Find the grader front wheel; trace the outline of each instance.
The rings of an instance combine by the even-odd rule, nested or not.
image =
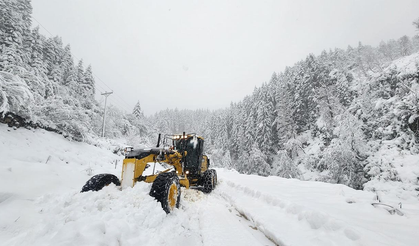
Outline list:
[[[163,173],[159,174],[153,183],[150,192],[150,196],[154,197],[158,201],[160,202],[163,209],[167,214],[173,211],[175,207],[179,208],[181,192],[179,180],[178,176],[175,173],[171,172],[169,173]]]

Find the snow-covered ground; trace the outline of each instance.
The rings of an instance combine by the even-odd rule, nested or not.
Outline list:
[[[379,196],[385,203],[398,208],[400,201],[403,207],[398,209],[404,215],[390,214],[383,206],[375,207],[370,204],[376,201],[376,193],[354,190],[342,185],[240,174],[234,171],[218,169],[219,185],[209,196],[195,189],[182,189],[182,200],[180,208],[167,216],[157,202],[148,195],[150,184],[139,183],[134,187],[121,190],[111,184],[98,192],[80,193],[80,189],[92,174],[107,172],[120,176],[121,158],[110,151],[81,143],[71,142],[58,135],[41,130],[12,129],[0,124],[0,245],[299,245],[419,245],[419,201],[410,196],[400,197],[383,193]],[[115,169],[115,159],[119,163]]]

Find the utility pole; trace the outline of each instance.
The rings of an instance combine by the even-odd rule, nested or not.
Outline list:
[[[105,96],[105,100],[104,113],[103,119],[102,130],[102,137],[106,136],[105,135],[105,127],[106,113],[107,97],[113,93],[112,90],[111,92],[107,92],[100,94],[104,96]]]

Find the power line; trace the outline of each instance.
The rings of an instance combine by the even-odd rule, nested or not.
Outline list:
[[[97,78],[105,85],[110,89],[111,89],[108,85],[101,80],[97,75],[93,74],[93,72],[91,73]],[[117,94],[115,94],[118,98],[128,106],[130,105]]]
[[[107,92],[100,94],[104,96],[105,96],[104,114],[103,118],[102,133],[102,137],[105,137],[105,130],[106,114],[106,104],[108,96],[112,94],[114,92],[110,91],[112,92]]]
[[[52,38],[53,34],[52,33],[48,31],[49,30],[45,28],[32,14],[32,19],[33,19],[44,29],[51,35]]]

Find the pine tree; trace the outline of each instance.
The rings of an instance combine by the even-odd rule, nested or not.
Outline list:
[[[56,36],[57,37],[49,38],[47,39],[44,44],[44,54],[43,56],[46,61],[47,65],[47,75],[49,79],[53,82],[54,82],[54,85],[57,85],[63,81],[63,74],[64,72],[61,66],[63,57],[64,51],[62,47],[62,41],[60,37]],[[54,94],[56,94],[56,91],[54,91]]]
[[[3,48],[1,53],[0,56],[0,70],[12,73],[13,74],[20,76],[27,72],[22,58],[22,51],[17,44],[12,44],[8,46]]]
[[[144,116],[144,115],[141,108],[140,103],[138,100],[136,104],[134,107],[133,112],[132,114],[139,119],[143,118]]]
[[[89,65],[83,75],[83,80],[82,78],[84,92],[86,97],[93,100],[95,92],[95,79],[94,81],[91,65]]]
[[[29,36],[31,24],[31,20],[30,16],[32,12],[32,8],[29,0],[5,0],[0,2],[0,47],[8,47],[14,45],[19,49],[23,49],[23,45],[25,38]]]
[[[419,32],[419,18],[417,19],[413,22],[413,24]]]
[[[399,46],[400,57],[401,56],[405,56],[410,55],[412,51],[412,47],[410,39],[408,36],[405,35],[398,40]]]
[[[80,95],[85,95],[84,89],[83,84],[84,86],[84,69],[83,60],[80,60],[75,70],[75,74],[76,78],[75,79],[75,83],[71,86],[73,86],[72,90],[76,92],[76,95],[82,96]]]
[[[28,0],[23,0],[13,1],[9,0],[0,2],[0,70],[9,72],[18,76],[24,75],[27,71],[26,63],[29,61],[28,55],[25,51],[24,46],[24,42],[30,34],[31,19],[29,17],[32,9]]]
[[[244,99],[244,115],[243,115],[245,123],[244,127],[243,138],[243,150],[246,151],[250,151],[255,140],[256,117],[256,108],[255,104],[250,97],[248,97]]]
[[[78,81],[78,72],[76,67],[75,67],[73,58],[72,58],[70,45],[67,45],[64,49],[62,60],[61,68],[63,72],[63,78],[61,82],[62,86],[61,93],[62,96],[68,95],[79,98],[80,96]]]
[[[261,89],[259,95],[258,93],[259,98],[256,98],[257,105],[256,136],[256,140],[261,151],[266,154],[270,154],[272,150],[272,134],[273,114],[274,110],[272,100],[268,93],[268,85],[263,85]]]
[[[276,112],[277,117],[275,120],[277,128],[278,136],[278,147],[283,149],[283,146],[288,140],[296,135],[296,124],[293,118],[296,111],[294,104],[293,90],[291,85],[286,82],[290,72],[287,69],[285,74],[280,75],[280,81],[276,90],[277,100],[276,98],[277,104]]]
[[[217,139],[216,144],[217,142],[217,147],[223,150],[223,151],[228,150],[228,125],[232,123],[230,122],[228,122],[228,112],[226,111],[222,111],[218,114],[217,119]]]
[[[238,158],[239,150],[241,146],[240,139],[241,138],[240,134],[242,126],[241,124],[240,117],[241,103],[235,104],[236,103],[231,103],[230,109],[232,114],[231,118],[232,124],[231,135],[230,139],[229,152],[230,153],[233,160],[237,160]]]
[[[44,76],[47,72],[47,65],[45,64],[43,55],[44,43],[45,41],[43,37],[39,32],[39,26],[36,26],[31,32],[30,41],[30,59],[29,64],[32,68],[36,76]]]
[[[71,54],[71,50],[70,45],[66,45],[63,52],[61,67],[62,71],[64,72],[63,75],[62,85],[67,86],[68,86],[75,81],[77,77],[75,68],[74,67],[74,61]]]
[[[271,145],[272,143],[271,149],[273,152],[277,152],[279,139],[277,128],[278,129],[276,120],[278,117],[277,113],[278,113],[276,109],[278,105],[277,102],[278,95],[277,94],[278,91],[276,89],[279,85],[279,80],[278,75],[274,72],[269,83],[267,92],[269,100],[271,103],[271,109],[270,113],[271,117]]]

